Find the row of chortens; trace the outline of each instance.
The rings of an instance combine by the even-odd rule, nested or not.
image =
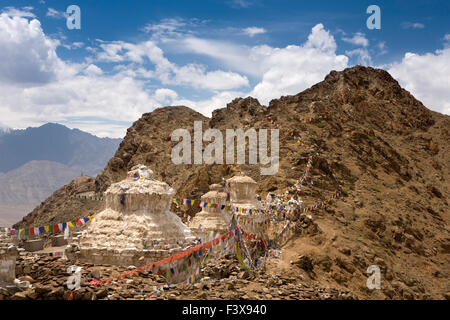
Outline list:
[[[101,212],[97,214],[85,231],[66,250],[67,257],[71,260],[76,260],[99,264],[122,265],[139,265],[156,261],[180,252],[205,240],[205,235],[194,226],[201,225],[209,231],[220,233],[226,232],[230,223],[231,213],[214,207],[203,207],[201,212],[197,213],[193,220],[193,227],[186,226],[176,214],[170,211],[170,206],[175,192],[168,184],[154,179],[152,170],[143,165],[137,165],[128,172],[126,179],[110,186],[103,195],[106,201],[106,208]],[[261,203],[256,198],[257,183],[249,177],[240,175],[234,177],[221,184],[214,184],[210,186],[210,191],[203,195],[201,201],[218,204],[229,204],[234,207],[249,209],[262,209]],[[262,215],[250,217],[260,222],[267,218]],[[236,213],[247,216],[249,213]]]

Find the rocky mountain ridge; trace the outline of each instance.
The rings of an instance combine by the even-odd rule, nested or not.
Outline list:
[[[16,226],[29,226],[47,222],[63,222],[76,215],[83,216],[95,209],[89,201],[83,202],[72,196],[81,190],[103,192],[110,184],[121,180],[132,166],[141,163],[151,167],[158,179],[166,181],[183,197],[197,199],[208,190],[208,186],[242,171],[258,182],[258,193],[264,198],[267,192],[284,192],[303,174],[309,152],[296,144],[288,134],[280,130],[280,169],[274,176],[260,176],[259,165],[212,165],[172,164],[170,150],[177,144],[170,139],[174,129],[185,128],[192,133],[194,121],[202,120],[204,129],[209,128],[225,129],[274,128],[267,120],[268,115],[300,137],[302,141],[319,151],[320,157],[314,162],[311,177],[300,194],[306,207],[325,200],[335,191],[336,185],[328,173],[329,165],[343,184],[343,197],[323,210],[314,211],[313,216],[319,231],[296,238],[283,248],[283,257],[274,268],[327,286],[349,290],[361,298],[424,299],[449,297],[449,267],[450,239],[448,231],[449,213],[449,135],[450,117],[429,110],[404,89],[384,70],[357,66],[340,72],[332,71],[323,81],[296,95],[273,100],[265,107],[252,97],[235,99],[224,108],[214,111],[210,119],[186,107],[165,107],[145,114],[129,128],[125,137],[114,156],[94,180],[72,183],[54,194]],[[371,291],[366,288],[367,269],[371,265],[379,265],[382,272],[382,289]],[[304,259],[310,262],[305,269]],[[298,121],[311,118],[311,122]]]

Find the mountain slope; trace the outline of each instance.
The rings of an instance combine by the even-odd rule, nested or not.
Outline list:
[[[59,163],[48,161],[30,161],[24,165],[7,173],[0,176],[0,184],[2,187],[0,190],[0,203],[9,205],[14,204],[27,204],[34,203],[35,205],[49,196],[59,187],[68,183],[81,174],[79,171]]]
[[[102,202],[80,199],[76,197],[77,194],[90,191],[95,189],[95,179],[91,177],[83,176],[75,179],[66,185],[56,191],[27,215],[23,217],[21,221],[13,226],[15,228],[22,226],[40,226],[70,221],[97,213],[104,207]]]
[[[24,130],[11,130],[0,135],[0,172],[7,172],[17,168],[32,160],[43,160],[52,161],[64,164],[75,169],[81,170],[90,175],[95,175],[103,168],[105,164],[117,148],[121,139],[100,138],[76,129],[70,129],[62,125],[52,123],[48,123],[40,127],[34,128],[28,128]]]
[[[59,163],[48,161],[31,161],[18,168],[10,171],[5,174],[0,174],[0,211],[2,218],[2,225],[10,226],[21,218],[42,201],[49,197],[53,192],[71,181],[80,175],[80,171]]]
[[[449,162],[450,157],[449,136],[450,120],[448,116],[432,112],[399,85],[386,71],[358,66],[339,72],[332,71],[323,81],[296,95],[273,100],[266,109],[254,98],[236,99],[225,108],[214,111],[211,120],[185,107],[167,107],[145,114],[130,128],[115,155],[89,188],[101,193],[112,183],[121,180],[132,166],[139,163],[147,164],[155,173],[157,178],[167,182],[176,189],[178,195],[197,199],[208,190],[208,186],[241,171],[258,181],[258,193],[264,198],[268,191],[283,192],[301,176],[306,167],[305,159],[310,153],[296,144],[289,135],[280,130],[280,169],[274,176],[260,176],[259,165],[174,165],[169,155],[175,143],[170,138],[173,129],[186,128],[192,132],[193,120],[203,120],[203,131],[210,127],[221,129],[242,128],[273,128],[265,118],[269,115],[278,122],[295,131],[307,145],[313,145],[322,156],[314,162],[311,174],[312,182],[303,189],[302,198],[306,206],[326,200],[335,190],[336,186],[327,169],[329,164],[343,185],[343,196],[325,209],[312,213],[320,232],[300,236],[283,248],[283,256],[276,269],[326,285],[343,287],[363,298],[443,298],[448,296],[450,239],[448,230],[450,185]],[[63,212],[72,215],[77,212],[81,218],[91,208],[73,198],[74,190],[66,191],[60,189],[58,196],[54,194],[17,226],[30,225],[49,220],[60,222],[67,221]],[[369,291],[365,286],[367,278],[366,270],[369,265],[378,265],[381,269],[382,290]],[[306,271],[289,262],[297,260],[300,254],[311,259],[313,268]],[[306,124],[298,119],[310,117],[316,120]],[[323,113],[327,115],[326,119],[319,118]]]

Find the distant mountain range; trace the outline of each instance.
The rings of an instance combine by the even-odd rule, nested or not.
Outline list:
[[[38,203],[50,195],[57,189],[69,182],[80,175],[80,171],[59,163],[50,161],[42,161],[33,160],[16,169],[4,174],[0,174],[0,201],[2,205],[10,205],[34,203]]]
[[[10,128],[3,126],[0,122],[0,136],[1,136],[10,132],[11,130]]]
[[[104,168],[107,162],[114,154],[122,139],[100,138],[77,129],[71,129],[59,124],[49,123],[40,127],[28,128],[24,130],[15,130],[0,126],[0,224],[4,226],[10,225],[18,220],[55,191],[77,177],[83,175],[95,176],[98,172]]]
[[[34,160],[44,160],[56,162],[64,164],[72,168],[82,170],[85,174],[92,175],[96,175],[105,165],[117,149],[121,139],[100,138],[77,129],[70,129],[62,125],[53,123],[49,123],[39,127],[32,127],[22,130],[4,130],[0,137],[0,172],[4,173],[18,168],[28,162]]]

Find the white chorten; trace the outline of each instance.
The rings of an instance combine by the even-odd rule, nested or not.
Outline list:
[[[252,226],[251,222],[263,222],[269,218],[264,214],[258,213],[249,214],[249,209],[255,210],[262,209],[261,202],[257,200],[256,195],[257,183],[250,177],[243,175],[240,176],[235,176],[227,180],[227,183],[230,194],[230,203],[234,210],[234,214],[238,216],[245,217],[247,221],[247,224],[241,225],[244,231],[254,233],[258,231]],[[248,209],[246,212],[236,212],[236,208]]]
[[[197,232],[199,224],[200,225],[209,231],[214,231],[218,233],[223,233],[227,232],[231,216],[230,213],[224,210],[221,210],[221,205],[225,205],[227,201],[227,194],[222,190],[222,186],[218,184],[214,184],[210,186],[210,191],[205,194],[201,197],[201,200],[213,204],[217,204],[217,208],[211,207],[203,207],[201,212],[197,213],[192,221],[192,225],[191,229],[196,233],[200,235],[200,233]]]
[[[180,218],[169,210],[175,192],[168,184],[152,179],[153,172],[145,166],[140,165],[132,168],[126,179],[109,187],[104,194],[106,202],[106,209],[95,215],[93,220],[80,237],[78,247],[77,258],[91,263],[119,265],[142,265],[177,253],[194,243],[195,237],[187,226],[183,224]]]
[[[0,286],[4,286],[13,285],[15,278],[15,274],[16,260],[19,254],[16,246],[12,244],[9,237],[4,233],[0,229]]]

